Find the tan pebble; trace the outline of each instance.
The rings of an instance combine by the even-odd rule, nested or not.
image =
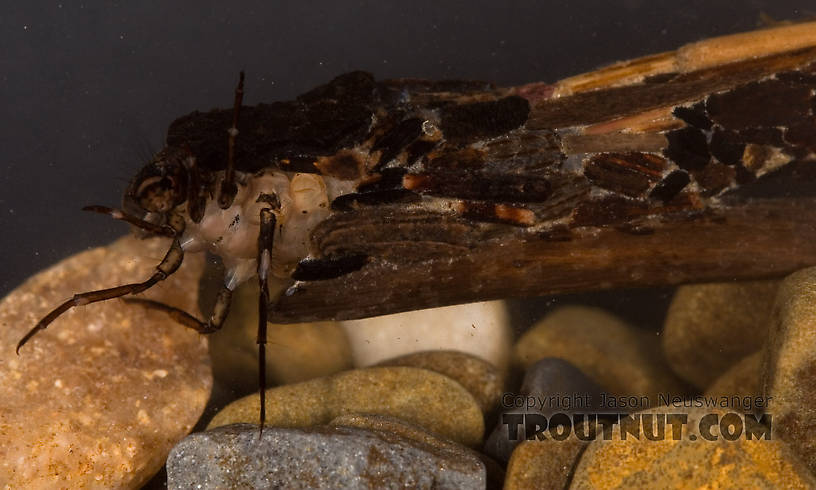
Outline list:
[[[166,314],[116,300],[112,300],[72,309],[33,338],[21,349],[19,358],[13,354],[16,343],[44,315],[74,293],[142,281],[150,277],[169,246],[167,238],[140,240],[127,236],[107,246],[77,254],[30,278],[0,302],[0,347],[5,359],[14,358],[14,363],[0,362],[0,455],[0,487],[22,488],[139,487],[161,468],[170,449],[191,429],[204,409],[212,384],[206,338],[171,321]],[[178,272],[144,294],[197,315],[197,283],[203,268],[203,255],[189,255]]]
[[[771,398],[768,411],[773,417],[775,435],[790,443],[812,471],[816,472],[816,407],[813,402],[816,391],[816,268],[808,268],[788,276],[781,284],[770,322],[769,336],[762,363],[764,395]]]
[[[768,320],[780,281],[752,281],[733,283],[718,283],[682,286],[678,288],[669,308],[661,337],[665,356],[673,370],[681,377],[701,389],[705,389],[732,365],[746,356],[761,349],[767,337]]]
[[[715,415],[720,421],[726,412],[704,408],[685,409],[660,407],[642,412],[648,414],[688,414],[688,421],[678,439],[673,441],[671,425],[665,425],[666,438],[651,442],[642,433],[639,440],[631,436],[622,441],[619,425],[613,429],[610,440],[595,440],[587,448],[577,465],[570,489],[684,488],[807,489],[816,487],[816,480],[788,445],[772,436],[770,440],[746,440],[745,436],[729,442],[719,433],[718,424],[703,423],[717,439],[712,441],[703,438],[699,429],[703,417]],[[754,423],[750,424],[760,435],[763,429]]]
[[[355,364],[359,367],[368,366],[409,353],[433,350],[455,350],[471,354],[487,361],[503,371],[507,368],[512,336],[507,312],[503,302],[493,301],[422,310],[383,316],[367,319],[342,322],[350,340]]]
[[[650,407],[658,403],[658,392],[674,396],[683,394],[685,390],[683,384],[670,370],[661,355],[657,336],[634,328],[601,309],[577,306],[567,306],[551,312],[524,334],[516,343],[514,359],[518,367],[525,370],[537,361],[546,357],[556,357],[570,362],[610,393],[620,396],[647,396],[650,400]]]
[[[386,366],[406,366],[427,369],[444,375],[456,381],[471,393],[479,404],[483,412],[487,413],[496,408],[503,392],[503,378],[497,368],[491,364],[477,357],[457,351],[425,351],[406,355],[384,361],[379,365]]]
[[[574,466],[582,450],[588,443],[573,437],[560,441],[551,439],[524,441],[515,448],[508,463],[506,477],[504,485],[504,490],[521,490],[533,488],[544,490],[548,489],[559,490],[566,488]]]
[[[453,447],[461,448],[461,450],[470,451],[457,444],[439,438],[418,425],[410,423],[396,417],[382,415],[349,413],[337,417],[330,421],[328,425],[335,426],[354,427],[390,433],[408,439],[425,444],[432,447],[442,448]]]
[[[763,400],[761,381],[761,366],[763,351],[758,351],[744,358],[736,363],[712,383],[706,391],[704,396],[717,397],[725,397],[729,399],[728,406],[737,409],[747,408],[747,411],[752,411],[756,401],[745,404],[744,402],[757,399]]]
[[[266,391],[266,425],[281,427],[308,427],[328,423],[337,416],[353,413],[388,415],[416,424],[439,435],[469,446],[481,444],[484,430],[483,415],[476,400],[458,383],[447,377],[427,370],[408,367],[373,367],[344,372],[332,376],[270,389]],[[209,424],[208,429],[239,422],[257,423],[259,411],[259,396],[254,394],[235,401],[218,413]]]
[[[338,322],[316,322],[300,324],[267,324],[266,371],[267,381],[271,384],[283,384],[294,383],[333,374],[353,367],[350,344],[345,331]],[[243,392],[257,390],[258,349],[257,343],[258,309],[258,286],[256,281],[249,281],[238,288],[233,296],[233,303],[228,317],[223,328],[211,336],[210,346],[214,375],[222,384],[232,387],[235,391]]]

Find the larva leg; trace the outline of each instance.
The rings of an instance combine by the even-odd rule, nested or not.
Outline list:
[[[107,215],[115,219],[123,221],[136,227],[154,234],[164,236],[175,237],[179,232],[169,225],[159,225],[152,223],[146,221],[129,214],[121,210],[97,205],[83,207],[82,211],[89,211]]]
[[[124,285],[112,288],[75,294],[71,299],[66,301],[52,311],[42,319],[21,339],[16,348],[18,354],[21,347],[38,332],[47,328],[49,324],[71,308],[127,295],[140,293],[148,289],[157,283],[165,279],[176,271],[183,261],[184,253],[179,243],[178,238],[174,238],[170,248],[152,276],[144,282]]]
[[[259,283],[259,312],[257,338],[259,360],[258,371],[259,375],[260,421],[260,432],[262,433],[265,417],[265,390],[266,386],[265,371],[265,357],[267,337],[267,329],[269,294],[267,280],[270,268],[276,221],[276,217],[268,207],[260,210],[260,230],[258,240],[258,267],[257,272]]]
[[[235,91],[232,126],[228,130],[228,157],[227,166],[218,197],[218,203],[221,209],[226,209],[231,206],[237,193],[237,187],[235,183],[235,143],[238,132],[237,125],[243,97],[244,72],[240,71],[239,81]]]
[[[201,321],[188,313],[178,308],[153,300],[142,298],[127,298],[125,301],[142,305],[149,308],[158,310],[166,313],[179,324],[192,329],[202,334],[210,334],[219,330],[222,326],[228,314],[231,302],[232,290],[224,286],[219,292],[210,319],[206,322]]]

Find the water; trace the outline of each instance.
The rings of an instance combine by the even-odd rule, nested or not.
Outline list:
[[[109,4],[44,1],[7,5],[0,17],[0,107],[4,107],[0,137],[0,220],[1,294],[7,293],[33,273],[73,253],[106,243],[128,231],[125,225],[79,210],[87,204],[118,206],[126,183],[151,151],[161,147],[166,126],[176,117],[194,110],[229,106],[238,70],[247,70],[246,103],[288,99],[349,69],[371,70],[377,78],[402,77],[484,79],[505,85],[554,80],[618,60],[672,49],[702,38],[755,28],[762,12],[776,19],[797,18],[812,8],[812,1],[754,1],[735,6],[733,2],[588,2],[517,2],[512,6],[486,1],[439,5],[393,1],[346,4],[324,1],[302,5],[298,2],[245,2],[238,8],[223,3],[186,0],[169,6],[162,2]],[[580,297],[582,302],[603,305],[647,328],[657,329],[670,289],[652,291],[606,293]],[[516,328],[521,331],[549,307],[577,297],[513,303]]]

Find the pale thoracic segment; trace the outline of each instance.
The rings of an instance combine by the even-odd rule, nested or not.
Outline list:
[[[203,217],[197,224],[188,218],[181,243],[185,252],[209,251],[221,257],[226,269],[225,286],[231,290],[257,274],[257,242],[260,225],[260,212],[262,208],[271,208],[277,220],[273,251],[270,262],[270,275],[282,279],[289,278],[297,263],[309,255],[309,237],[314,228],[330,214],[329,204],[331,200],[344,193],[352,191],[353,186],[333,178],[315,174],[286,172],[271,169],[259,174],[252,175],[237,173],[238,191],[231,206],[222,210],[215,199],[208,199]]]

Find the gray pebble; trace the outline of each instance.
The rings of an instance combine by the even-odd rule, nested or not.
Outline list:
[[[542,414],[548,417],[557,413],[590,413],[600,411],[602,388],[589,378],[580,370],[567,361],[556,358],[546,358],[538,361],[527,370],[519,394],[532,396],[530,397],[541,404],[537,407],[508,408],[500,414],[497,424],[485,443],[484,452],[502,462],[508,461],[514,448],[525,439],[524,426],[520,426],[515,440],[510,438],[509,426],[502,422],[502,416],[509,414],[518,414],[527,413]],[[508,401],[514,401],[512,397],[501,401],[505,406]]]
[[[392,433],[353,427],[323,426],[306,429],[282,428],[265,428],[260,439],[257,425],[235,424],[188,436],[172,450],[167,462],[168,489],[249,488],[339,488],[360,489],[383,488],[421,488],[450,489],[485,488],[486,474],[484,465],[470,450],[453,443],[430,445]]]

